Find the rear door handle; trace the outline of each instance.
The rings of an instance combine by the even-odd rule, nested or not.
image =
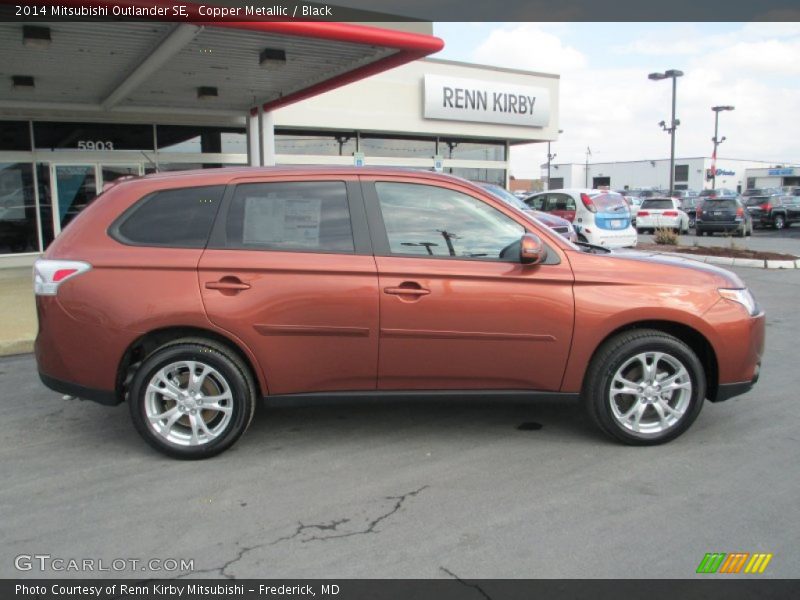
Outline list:
[[[251,286],[234,277],[225,277],[218,281],[208,282],[204,283],[207,289],[231,291],[240,291],[250,289]]]
[[[400,286],[396,287],[388,287],[384,288],[384,293],[392,295],[398,295],[423,296],[431,294],[430,290],[422,288],[417,284],[404,284],[409,286],[407,287]],[[410,287],[413,285],[417,287]]]

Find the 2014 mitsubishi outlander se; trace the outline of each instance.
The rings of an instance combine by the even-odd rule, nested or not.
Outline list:
[[[705,400],[720,401],[748,391],[758,378],[765,333],[765,314],[737,275],[694,261],[638,252],[618,252],[572,243],[466,180],[432,173],[381,169],[316,167],[312,168],[232,168],[154,175],[122,181],[106,191],[64,230],[34,267],[39,327],[35,350],[42,381],[55,391],[111,405],[127,402],[136,429],[153,447],[178,458],[206,458],[229,448],[249,426],[258,398],[286,401],[324,395],[381,395],[401,391],[452,396],[477,391],[582,397],[594,422],[606,433],[627,444],[646,445],[666,442],[682,434],[697,417]]]

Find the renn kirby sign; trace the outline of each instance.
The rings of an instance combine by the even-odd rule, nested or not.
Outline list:
[[[550,113],[550,92],[545,88],[426,74],[424,80],[424,118],[493,123],[538,127],[548,126]]]

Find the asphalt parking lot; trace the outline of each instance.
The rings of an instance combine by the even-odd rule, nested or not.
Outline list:
[[[800,256],[800,226],[795,224],[780,231],[769,228],[763,228],[755,229],[752,236],[741,238],[716,233],[712,236],[696,236],[693,229],[689,234],[680,235],[680,244],[690,246],[696,244],[700,246],[721,246],[728,247],[733,246],[753,250],[779,252]],[[653,242],[653,236],[649,234],[639,234],[639,242]]]
[[[690,431],[672,444],[653,448],[621,447],[596,433],[576,405],[472,403],[348,406],[261,410],[245,437],[225,455],[202,463],[169,460],[152,450],[135,433],[125,407],[106,408],[86,402],[66,401],[40,384],[30,354],[0,360],[0,504],[3,514],[0,577],[64,576],[59,572],[17,572],[13,559],[20,554],[44,554],[69,559],[194,559],[194,572],[179,575],[211,577],[406,578],[690,578],[706,552],[767,552],[775,554],[763,578],[800,576],[800,522],[797,509],[800,474],[800,433],[797,426],[797,333],[800,329],[800,271],[738,270],[768,312],[767,349],[760,383],[748,395],[720,404],[708,404]],[[166,573],[129,571],[100,573],[109,577],[164,577]]]

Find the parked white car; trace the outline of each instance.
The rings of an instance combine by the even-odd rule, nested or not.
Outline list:
[[[610,248],[635,247],[638,241],[637,231],[632,227],[629,207],[622,195],[612,191],[592,189],[559,189],[535,194],[525,199],[525,203],[537,210],[554,214],[570,221],[578,234],[579,240],[593,244]]]
[[[689,233],[689,215],[682,210],[678,199],[667,197],[659,197],[657,198],[648,198],[643,201],[636,216],[636,229],[638,233],[651,232],[658,228],[671,229],[680,233]]]

